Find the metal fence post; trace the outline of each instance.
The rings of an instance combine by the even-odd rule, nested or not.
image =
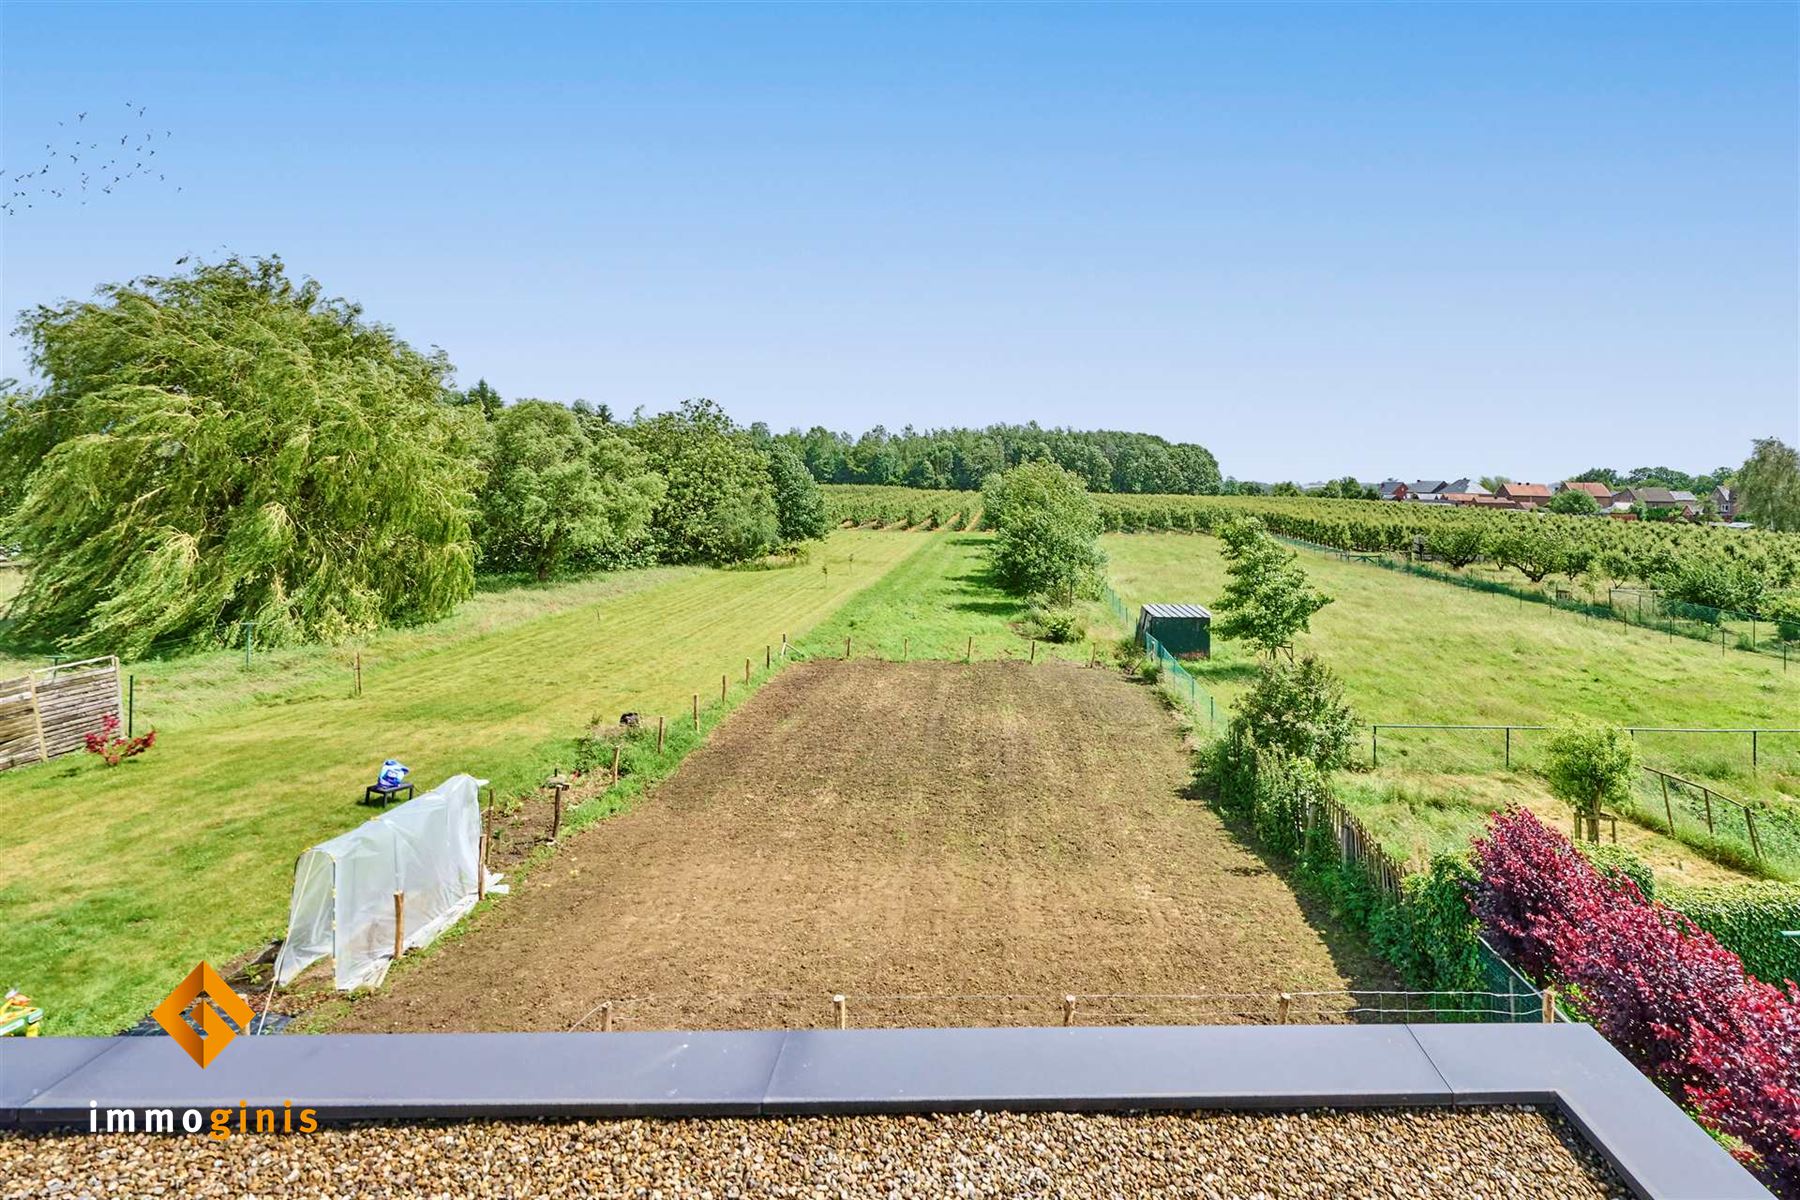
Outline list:
[[[1371,766],[1378,766],[1379,759],[1378,754],[1378,737],[1379,725],[1371,724]]]
[[[1511,738],[1512,728],[1510,725],[1505,728],[1505,767],[1510,770],[1511,760]]]

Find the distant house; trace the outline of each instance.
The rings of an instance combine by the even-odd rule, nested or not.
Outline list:
[[[1510,482],[1499,487],[1497,494],[1500,498],[1512,501],[1521,505],[1530,505],[1537,506],[1547,503],[1551,497],[1551,491],[1548,485],[1542,484]]]
[[[1721,484],[1713,490],[1712,499],[1720,520],[1727,523],[1735,521],[1737,514],[1738,498],[1735,489]]]
[[[1662,487],[1638,487],[1618,493],[1615,497],[1615,504],[1622,502],[1630,506],[1642,505],[1647,508],[1659,507],[1668,508],[1677,506],[1676,497],[1670,489]]]
[[[1492,493],[1477,481],[1467,478],[1463,478],[1445,483],[1443,490],[1445,494],[1464,497],[1474,497],[1491,495]]]
[[[1603,510],[1612,505],[1613,492],[1610,486],[1601,482],[1569,480],[1554,485],[1557,492],[1568,490],[1580,491],[1592,496]]]
[[[1419,480],[1407,485],[1410,500],[1429,503],[1449,503],[1444,497],[1447,481],[1439,480],[1433,481]]]
[[[1401,501],[1408,498],[1410,494],[1407,483],[1390,478],[1379,485],[1380,499],[1385,500]]]

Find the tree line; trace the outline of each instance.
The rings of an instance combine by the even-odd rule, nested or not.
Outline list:
[[[349,301],[325,297],[317,281],[292,279],[279,259],[233,260],[103,287],[94,300],[35,307],[19,320],[41,387],[0,384],[0,544],[21,551],[31,568],[7,614],[13,639],[63,651],[136,654],[217,645],[251,621],[259,644],[334,640],[386,625],[439,618],[472,594],[477,571],[524,572],[541,581],[563,571],[659,562],[723,564],[753,559],[824,536],[827,516],[816,481],[792,448],[737,425],[714,403],[697,399],[670,413],[619,420],[604,409],[527,400],[507,405],[485,381],[458,393],[446,355],[414,349]]]
[[[1089,492],[1200,494],[1219,493],[1222,483],[1216,458],[1203,445],[1171,442],[1151,434],[1103,430],[1045,429],[1031,423],[915,432],[910,425],[896,434],[879,425],[858,437],[820,427],[774,435],[774,442],[793,448],[818,483],[894,485],[933,490],[979,490],[989,476],[1027,462],[1050,462],[1074,474]]]

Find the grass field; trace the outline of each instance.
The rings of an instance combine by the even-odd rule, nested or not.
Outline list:
[[[1060,662],[808,662],[785,670],[732,714],[648,800],[569,839],[551,864],[438,952],[355,1004],[332,1028],[343,1031],[511,1029],[569,1030],[609,1001],[621,1028],[726,1028],[827,1025],[832,993],[846,993],[853,1025],[1057,1024],[1064,994],[1077,993],[1082,1023],[1273,1020],[1276,994],[1390,987],[1390,975],[1325,914],[1310,909],[1206,807],[1183,797],[1191,766],[1174,720],[1149,690],[1117,672]],[[1343,1012],[1344,996],[1304,999],[1308,1020]]]
[[[0,774],[0,857],[8,865],[0,890],[0,983],[25,989],[44,1005],[54,1034],[107,1033],[139,1019],[200,958],[219,963],[281,932],[297,853],[369,817],[358,801],[384,757],[400,757],[424,787],[460,770],[494,780],[500,795],[539,782],[591,719],[614,721],[622,710],[684,714],[691,692],[706,693],[783,633],[800,636],[935,538],[849,531],[836,534],[805,563],[767,570],[662,569],[481,594],[446,623],[376,636],[363,647],[365,695],[353,697],[349,649],[304,649],[259,655],[247,671],[240,654],[227,652],[128,667],[139,676],[138,729],[155,724],[160,738],[154,750],[111,771],[84,755]]]
[[[850,637],[853,656],[871,655],[897,661],[901,657],[959,659],[970,653],[978,660],[1030,656],[1030,638],[1021,629],[1027,615],[1026,604],[994,587],[986,575],[986,553],[992,534],[963,532],[930,535],[926,548],[911,556],[820,625],[804,643],[809,654],[828,657],[842,654],[844,638]],[[1052,657],[1086,661],[1090,649],[1085,641],[1055,645],[1041,641],[1035,650],[1038,658]],[[1085,614],[1093,631],[1109,638],[1118,636],[1097,605],[1089,605]],[[888,535],[902,539],[928,535],[895,532]]]
[[[1308,552],[1301,559],[1313,581],[1336,599],[1318,615],[1300,646],[1320,652],[1343,676],[1351,702],[1364,722],[1534,725],[1574,712],[1637,726],[1739,727],[1800,725],[1800,672],[1784,675],[1779,661],[1734,653],[1609,622],[1590,622],[1573,615]],[[1484,812],[1513,792],[1546,805],[1546,815],[1561,815],[1529,768],[1543,735],[1514,734],[1514,773],[1504,772],[1502,734],[1382,732],[1380,772],[1347,779],[1344,797],[1373,815],[1373,823],[1390,831],[1390,847],[1403,855],[1457,844],[1479,825]],[[1747,736],[1641,735],[1646,760],[1717,787],[1727,795],[1779,803],[1800,793],[1800,736],[1762,738],[1760,769],[1751,771]],[[1183,534],[1119,535],[1103,538],[1114,586],[1127,601],[1215,601],[1225,579],[1216,539]],[[1215,638],[1214,658],[1191,669],[1224,702],[1239,694],[1255,674],[1253,656],[1242,647]],[[1665,865],[1694,859],[1692,848],[1666,848]],[[1800,867],[1800,844],[1783,854]]]

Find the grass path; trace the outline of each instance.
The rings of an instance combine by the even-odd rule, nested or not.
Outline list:
[[[985,576],[990,533],[960,532],[932,535],[892,532],[885,536],[897,538],[930,537],[926,548],[906,560],[816,628],[802,648],[816,656],[841,656],[845,637],[850,636],[853,654],[895,659],[959,659],[971,651],[977,660],[1025,657],[1031,653],[1029,637],[1015,628],[1028,616],[1026,604],[996,588]],[[1079,641],[1058,645],[1040,641],[1036,650],[1037,658],[1052,657],[1086,661],[1090,647]],[[1089,607],[1090,629],[1106,637],[1117,635],[1096,604]]]
[[[151,666],[140,715],[159,725],[156,749],[111,771],[83,756],[0,774],[0,859],[8,865],[0,885],[0,985],[21,987],[46,1007],[52,1033],[108,1033],[138,1019],[199,959],[221,962],[282,931],[295,855],[369,817],[357,801],[384,757],[400,757],[424,787],[460,770],[493,779],[500,794],[538,782],[592,717],[612,721],[625,709],[674,714],[785,632],[797,638],[936,538],[846,531],[834,535],[806,564],[767,570],[664,569],[479,596],[448,623],[377,637],[365,652],[365,692],[354,699],[344,651],[315,650],[271,654],[246,672],[240,655],[215,654]]]
[[[1363,721],[1459,724],[1543,724],[1572,712],[1630,725],[1711,727],[1800,726],[1800,671],[1783,676],[1781,663],[1610,622],[1590,622],[1540,606],[1307,552],[1301,562],[1316,585],[1334,597],[1300,645],[1319,652],[1344,678],[1349,699]],[[1382,733],[1380,773],[1346,778],[1340,790],[1367,813],[1391,848],[1405,856],[1465,841],[1485,812],[1511,796],[1556,811],[1538,779],[1524,772],[1504,773],[1499,733]],[[1117,534],[1104,537],[1113,586],[1129,604],[1163,600],[1214,603],[1224,583],[1223,564],[1215,538],[1178,534]],[[1800,737],[1763,738],[1761,770],[1751,771],[1746,737],[1642,735],[1645,758],[1742,798],[1772,800],[1800,794]],[[1242,646],[1215,638],[1214,658],[1191,669],[1225,703],[1241,692],[1255,673],[1253,655]],[[1688,876],[1712,874],[1691,849],[1665,839],[1645,852]],[[1529,767],[1542,735],[1516,734],[1515,766]]]

